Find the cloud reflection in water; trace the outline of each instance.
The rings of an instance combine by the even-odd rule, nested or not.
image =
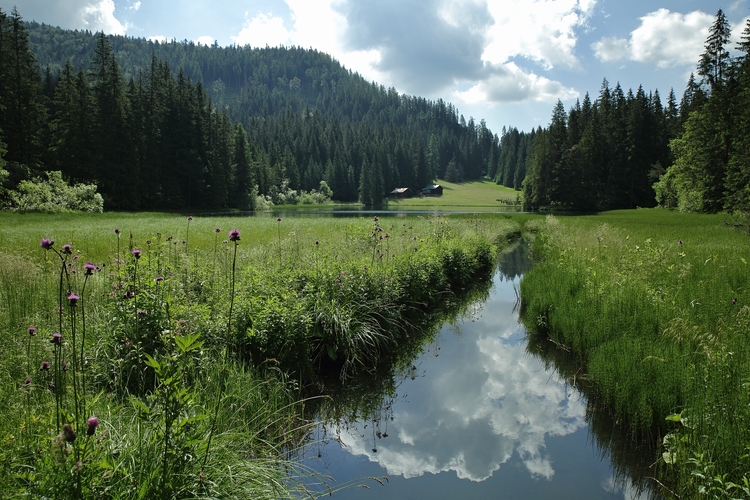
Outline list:
[[[441,348],[439,358],[431,348],[415,363],[420,376],[405,379],[399,388],[401,398],[392,406],[392,421],[388,421],[388,438],[375,440],[372,428],[361,422],[340,432],[341,441],[351,453],[378,463],[391,475],[400,475],[408,478],[446,471],[455,471],[459,478],[482,481],[488,478],[516,453],[534,478],[550,479],[555,475],[554,462],[545,452],[545,439],[549,436],[569,435],[584,426],[585,401],[578,392],[560,380],[554,372],[545,370],[542,361],[525,353],[522,328],[513,309],[515,298],[494,295],[483,307],[482,317],[475,321],[467,319],[450,328],[444,326],[437,341]]]

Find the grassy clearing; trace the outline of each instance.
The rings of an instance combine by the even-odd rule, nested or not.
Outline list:
[[[747,236],[726,226],[725,217],[682,214],[661,210],[611,212],[599,216],[546,218],[533,248],[542,262],[521,283],[522,314],[526,327],[574,353],[619,425],[629,425],[631,433],[655,434],[661,463],[661,479],[684,498],[704,494],[737,498],[750,496],[747,472],[750,468],[750,346],[746,340],[750,326],[750,249]]]
[[[295,476],[308,474],[283,458],[308,438],[309,423],[301,417],[310,403],[301,400],[302,388],[322,372],[345,378],[387,366],[433,312],[456,302],[494,268],[494,242],[505,242],[519,234],[519,224],[503,217],[427,217],[374,219],[294,218],[188,218],[163,214],[35,215],[0,214],[0,338],[6,348],[0,354],[0,403],[6,408],[0,430],[0,487],[11,495],[62,498],[283,498],[304,492],[311,480],[295,481]],[[43,237],[55,242],[41,248]],[[239,239],[228,237],[236,227]]]
[[[462,183],[451,183],[444,181],[437,181],[444,189],[443,195],[436,197],[417,197],[400,200],[389,200],[388,207],[403,208],[409,208],[416,207],[429,209],[436,208],[464,208],[468,209],[481,208],[505,208],[520,199],[521,193],[510,188],[498,185],[489,180],[482,180]]]

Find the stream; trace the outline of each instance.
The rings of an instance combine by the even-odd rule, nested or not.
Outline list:
[[[586,395],[559,374],[553,364],[528,350],[526,330],[518,319],[518,291],[521,275],[530,266],[523,243],[500,257],[487,298],[470,304],[465,313],[443,324],[436,336],[422,348],[422,353],[410,365],[392,375],[392,383],[375,395],[369,411],[339,410],[338,414],[348,417],[320,423],[312,438],[315,443],[304,455],[303,466],[336,479],[330,486],[355,485],[334,493],[334,499],[433,499],[437,498],[550,499],[647,499],[652,493],[631,479],[642,464],[630,465],[626,446],[613,442],[616,433],[605,431],[600,437],[592,426],[606,427],[610,425],[588,412]],[[345,407],[347,402],[334,399],[334,403]],[[612,454],[624,463],[613,463]]]

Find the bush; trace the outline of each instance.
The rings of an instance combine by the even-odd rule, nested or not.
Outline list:
[[[10,203],[9,209],[21,212],[40,212],[55,213],[77,211],[103,213],[103,198],[97,191],[97,186],[93,184],[82,184],[68,185],[63,179],[60,171],[46,172],[47,180],[38,178],[31,181],[26,180],[21,181],[17,189],[9,192]]]

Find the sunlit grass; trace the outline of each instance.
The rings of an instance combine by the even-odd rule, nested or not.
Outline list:
[[[302,387],[317,370],[330,370],[344,378],[375,369],[406,340],[409,324],[454,302],[456,294],[487,277],[494,266],[494,242],[504,243],[520,234],[520,223],[501,216],[399,217],[346,219],[297,217],[195,217],[189,221],[186,215],[109,213],[105,214],[26,215],[0,214],[0,338],[5,348],[0,353],[0,401],[6,409],[0,431],[0,489],[20,495],[61,498],[75,497],[164,498],[172,497],[277,498],[304,492],[305,472],[287,457],[306,440],[310,422],[303,417]],[[87,417],[96,416],[101,423],[95,434],[87,435]],[[86,278],[84,263],[91,261],[102,269]],[[82,295],[74,310],[65,298],[70,292]],[[77,439],[58,429],[69,422],[78,433]],[[70,256],[54,252],[65,243],[73,244]],[[40,248],[42,237],[54,240],[53,251]],[[226,241],[232,229],[241,231],[240,242]],[[52,332],[62,332],[61,344],[49,343]],[[30,325],[37,327],[36,337],[26,332]],[[39,367],[46,361],[53,369]]]
[[[728,226],[729,216],[682,214],[657,209],[606,213],[599,216],[547,219],[534,246],[541,263],[522,280],[521,289],[523,319],[529,329],[546,335],[575,355],[617,419],[630,427],[633,433],[674,433],[675,438],[666,440],[668,451],[679,458],[667,460],[680,468],[678,483],[682,493],[697,491],[704,485],[693,472],[706,467],[740,484],[747,471],[750,430],[746,423],[750,417],[750,350],[747,339],[750,310],[750,247],[747,235]],[[682,425],[666,422],[670,415],[683,415]]]

